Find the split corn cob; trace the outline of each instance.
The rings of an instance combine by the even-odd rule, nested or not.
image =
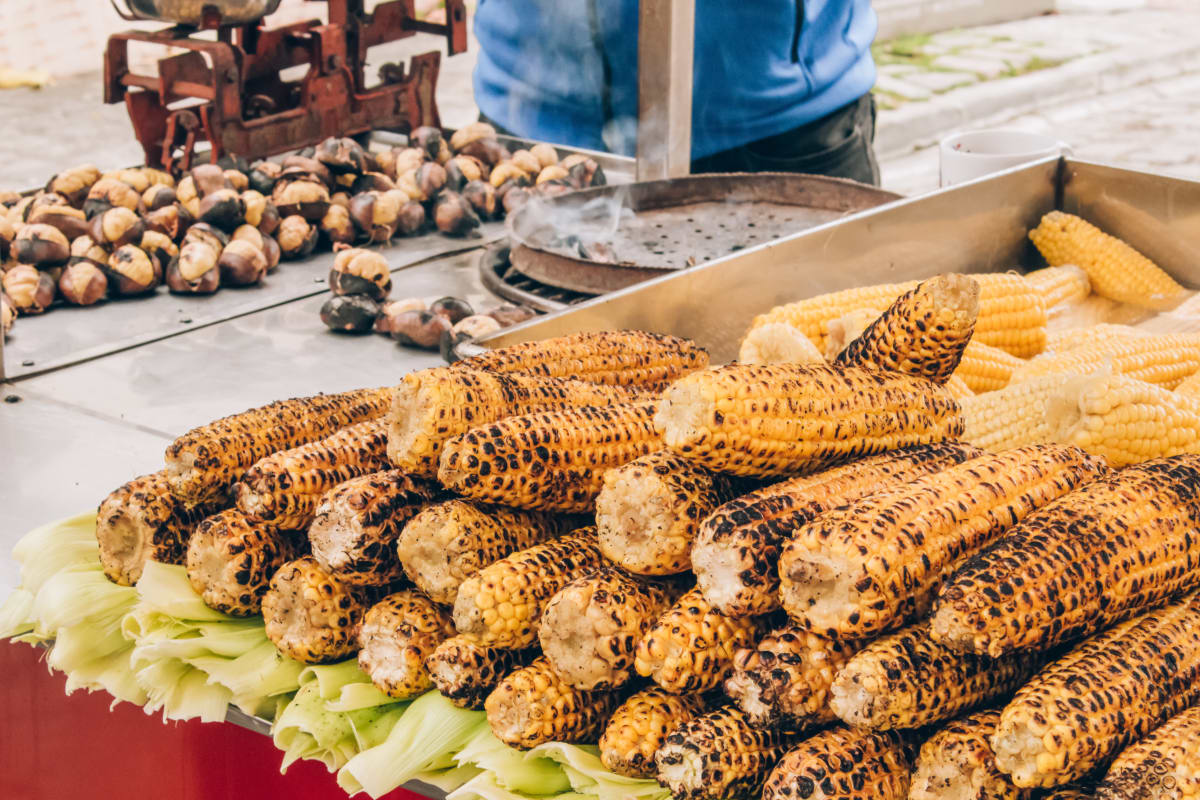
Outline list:
[[[1047,409],[1051,399],[1058,396],[1067,384],[1070,376],[1054,374],[1019,383],[1013,383],[1002,389],[989,392],[960,401],[965,424],[962,439],[976,446],[992,452],[1002,452],[1010,448],[1054,442],[1054,433],[1047,420]]]
[[[841,350],[832,351],[828,342],[831,321],[861,312],[874,312],[874,316],[864,323],[864,327],[903,294],[915,288],[919,282],[910,281],[905,283],[883,284],[853,288],[824,294],[776,307],[754,319],[751,325],[751,331],[766,324],[775,323],[787,324],[798,330],[830,358],[830,352],[834,355]],[[860,329],[842,343],[843,347],[859,334]]]
[[[603,472],[660,449],[662,445],[653,423],[656,405],[649,402],[615,404],[512,417],[478,428],[445,443],[437,476],[445,487],[474,500],[525,508],[571,512],[592,511],[602,486]]]
[[[843,721],[855,727],[877,730],[918,728],[947,719],[1007,695],[1028,680],[1042,663],[1044,657],[1037,653],[1024,651],[996,659],[956,651],[937,643],[929,636],[929,622],[922,622],[876,640],[854,655],[836,676],[831,688],[830,708]]]
[[[751,493],[723,505],[702,522],[691,553],[692,566],[704,598],[720,613],[734,617],[764,614],[779,608],[779,584],[778,557],[783,543],[796,530],[826,512],[882,490],[978,456],[981,452],[967,445],[949,442],[903,448],[872,456],[806,476],[792,478]]]
[[[1065,353],[1043,355],[1024,364],[1014,371],[1011,380],[1018,383],[1047,374],[1086,374],[1102,368],[1110,368],[1113,372],[1170,389],[1200,370],[1200,334],[1168,335],[1115,338],[1079,346]]]
[[[381,417],[386,414],[391,397],[391,389],[386,387],[279,401],[224,418],[194,429],[175,440],[168,448],[165,456],[167,476],[173,493],[190,506],[218,498],[256,462],[270,454],[324,438],[340,428]]]
[[[1200,456],[1178,456],[1127,467],[1097,479],[1032,514],[968,562],[944,585],[933,607],[932,636],[951,646],[996,656],[1032,648],[1043,649],[1100,630],[1140,610],[1200,584],[1200,539],[1195,532],[1200,523]]]
[[[912,777],[909,800],[1026,800],[1034,794],[1031,790],[1018,788],[996,767],[990,741],[1000,718],[1000,708],[973,713],[948,723],[921,746]]]
[[[1100,800],[1193,800],[1200,795],[1200,704],[1173,717],[1145,738],[1122,751],[1111,766],[1095,793]]]
[[[833,362],[836,358],[850,343],[856,339],[874,322],[882,315],[883,310],[876,308],[859,308],[842,315],[828,322],[826,326],[826,343],[825,356],[828,361]]]
[[[655,774],[654,757],[670,732],[704,712],[704,702],[697,696],[671,694],[658,687],[652,687],[635,693],[619,706],[608,721],[599,743],[601,761],[607,769],[620,775],[635,778],[653,778]]]
[[[835,727],[809,737],[786,753],[769,773],[762,794],[762,800],[904,800],[909,795],[911,760],[907,743],[895,731],[871,732]]]
[[[303,663],[321,663],[343,659],[356,652],[359,629],[367,606],[366,598],[360,590],[345,584],[323,570],[310,555],[283,564],[271,579],[269,587],[261,602],[266,635],[283,655]]]
[[[1187,291],[1158,266],[1125,242],[1107,234],[1080,217],[1059,211],[1053,211],[1046,214],[1036,228],[1030,231],[1029,237],[1050,265],[1076,264],[1087,273],[1093,292],[1116,301],[1156,310],[1165,310],[1184,300]]]
[[[272,576],[285,563],[298,557],[301,551],[299,536],[293,532],[283,532],[268,523],[250,519],[238,509],[227,509],[203,520],[197,527],[188,544],[186,560],[187,572],[191,585],[209,607],[233,616],[249,616],[259,613]]]
[[[958,367],[953,376],[961,378],[974,393],[992,392],[1010,384],[1014,371],[1025,365],[1024,361],[998,348],[991,347],[976,341],[969,341],[966,346]]]
[[[1056,307],[1084,300],[1091,292],[1091,283],[1086,271],[1072,263],[1038,269],[1027,273],[1023,277],[1041,292],[1048,312],[1053,313]]]
[[[377,688],[391,698],[410,699],[432,688],[433,684],[425,665],[426,660],[442,642],[454,636],[454,627],[448,614],[417,591],[404,590],[386,596],[366,611],[358,637],[359,650],[358,659],[359,666]]]
[[[1020,787],[1052,787],[1076,780],[1105,765],[1123,749],[1200,699],[1200,593],[1193,593],[1177,602],[1125,622],[1090,639],[1046,667],[1018,691],[1003,711],[992,742],[998,768],[1009,775]]]
[[[961,376],[953,373],[946,381],[943,385],[951,396],[956,400],[960,402],[968,398],[975,396],[975,393]]]
[[[527,749],[552,741],[571,743],[595,743],[610,715],[621,701],[618,692],[589,692],[572,688],[557,675],[544,657],[539,657],[530,664],[504,677],[485,701],[487,720],[496,738],[513,747]]]
[[[408,476],[398,470],[386,470],[353,478],[342,483],[325,495],[316,511],[308,533],[312,554],[320,565],[343,582],[356,585],[380,586],[402,579],[404,572],[397,554],[396,543],[405,524],[439,496],[439,487],[428,481]]]
[[[458,635],[445,640],[435,648],[426,661],[426,668],[437,691],[458,707],[482,711],[486,698],[506,675],[530,663],[537,655],[536,649],[514,650],[488,647],[478,644]]]
[[[654,420],[668,449],[714,470],[745,476],[762,477],[810,471],[853,458],[902,447],[957,438],[963,429],[957,401],[942,387],[928,380],[896,373],[872,372],[861,368],[814,365],[747,366],[733,365],[690,375],[675,382],[664,393]]]
[[[1138,328],[1123,324],[1101,323],[1053,331],[1048,334],[1045,354],[1058,354],[1065,353],[1084,346],[1091,347],[1103,342],[1128,340],[1152,335]]]
[[[1177,395],[1185,396],[1195,398],[1200,398],[1200,371],[1187,378],[1177,385],[1174,390]]]
[[[763,364],[824,362],[824,358],[813,342],[798,329],[785,323],[769,323],[750,330],[741,343],[737,361],[743,364]]]
[[[913,621],[927,613],[941,584],[964,559],[991,542],[1030,513],[1104,473],[1103,462],[1077,448],[1057,445],[1035,445],[983,456],[872,495],[828,513],[799,529],[782,549],[779,565],[781,603],[790,617],[812,632],[834,639],[865,639]]]
[[[605,563],[596,541],[595,528],[585,528],[564,536],[511,554],[486,567],[460,585],[454,605],[453,618],[458,632],[475,642],[491,646],[513,648],[529,647],[537,642],[538,624],[545,605],[554,594],[573,580],[593,572]]]
[[[106,576],[112,582],[126,586],[133,586],[140,577],[147,560],[171,564],[184,564],[189,540],[196,525],[221,507],[213,502],[190,509],[171,493],[169,481],[164,470],[133,479],[112,492],[100,504],[97,512],[96,531],[100,561]]]

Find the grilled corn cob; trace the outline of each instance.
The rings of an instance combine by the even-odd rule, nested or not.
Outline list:
[[[574,579],[590,573],[606,563],[597,543],[594,528],[585,528],[561,537],[511,554],[486,567],[460,584],[454,605],[453,618],[458,632],[473,641],[490,646],[513,648],[529,647],[537,642],[537,628],[544,607],[551,597]]]
[[[438,476],[445,487],[472,499],[524,508],[574,512],[592,511],[602,485],[604,471],[622,465],[661,448],[661,440],[653,426],[655,405],[647,401],[511,417],[491,425],[477,428],[446,443],[442,453]]]
[[[1192,800],[1200,795],[1200,706],[1194,706],[1188,710],[1174,716],[1144,739],[1125,749],[1115,760],[1095,793],[1100,800]]]
[[[368,605],[361,590],[342,583],[321,568],[311,556],[304,556],[283,565],[271,579],[269,587],[261,602],[266,634],[284,656],[305,663],[321,663],[345,658],[356,650],[359,628]]]
[[[439,488],[431,482],[408,476],[398,470],[386,470],[353,478],[342,483],[325,495],[317,509],[308,533],[312,554],[323,568],[345,583],[376,586],[389,584],[403,577],[403,568],[397,555],[396,543],[405,524],[439,496]]]
[[[1011,448],[1053,442],[1054,434],[1047,420],[1047,408],[1052,398],[1058,396],[1066,385],[1070,375],[1046,375],[1021,383],[1014,383],[999,390],[989,392],[960,401],[965,424],[962,440],[989,451],[1002,452]]]
[[[1021,652],[996,659],[956,651],[935,642],[929,635],[929,622],[921,622],[876,640],[854,655],[836,676],[831,688],[830,707],[839,718],[852,726],[877,730],[917,728],[946,719],[1006,695],[1025,682],[1042,663],[1042,656],[1034,652]]]
[[[285,400],[220,419],[190,431],[174,441],[166,450],[166,470],[172,492],[190,506],[219,497],[256,462],[269,454],[321,439],[344,427],[383,416],[387,411],[391,396],[390,387]]]
[[[1101,368],[1110,368],[1113,372],[1170,389],[1200,369],[1200,333],[1171,335],[1114,338],[1079,346],[1065,353],[1043,355],[1024,364],[1012,373],[1012,382],[1021,382],[1047,374],[1086,374]]]
[[[958,366],[965,346],[971,338],[979,311],[979,285],[971,277],[948,273],[925,281],[899,298],[842,351],[837,355],[834,364],[896,371],[944,383]]]
[[[486,647],[470,641],[462,636],[455,636],[440,643],[426,661],[426,667],[436,690],[456,706],[482,711],[486,698],[496,687],[504,676],[530,663],[537,654],[536,649],[516,650]]]
[[[1200,371],[1187,378],[1175,387],[1174,392],[1178,395],[1195,398],[1200,398]]]
[[[621,386],[605,386],[570,380],[516,375],[500,375],[460,368],[440,367],[407,374],[394,391],[388,430],[388,455],[393,465],[414,475],[435,477],[442,448],[447,441],[474,428],[512,416],[586,405],[604,405],[636,399],[637,393]]]
[[[1152,335],[1138,328],[1123,324],[1100,323],[1098,324],[1067,328],[1048,333],[1047,343],[1045,354],[1065,353],[1082,346],[1093,346],[1101,342],[1139,338]]]
[[[828,513],[799,529],[783,548],[779,563],[782,608],[803,627],[833,639],[865,639],[912,621],[927,613],[942,582],[966,557],[988,544],[1031,512],[1099,476],[1105,470],[1102,461],[1077,448],[1057,445],[1035,445],[983,456],[875,494]]]
[[[1116,301],[1154,310],[1162,310],[1176,305],[1186,297],[1186,290],[1159,267],[1125,242],[1109,235],[1077,216],[1058,211],[1046,213],[1036,228],[1030,231],[1029,238],[1050,265],[1076,264],[1087,273],[1093,292]]]
[[[1177,602],[1125,622],[1086,641],[1044,669],[1018,691],[1003,711],[992,742],[998,768],[1009,775],[1020,787],[1050,787],[1076,780],[1104,765],[1126,747],[1200,699],[1200,593],[1193,593]]]
[[[958,367],[953,376],[960,377],[973,392],[980,393],[998,390],[1008,385],[1011,381],[1013,373],[1026,362],[998,348],[991,347],[976,341],[969,341],[965,348]]]
[[[754,726],[744,714],[732,707],[724,707],[685,721],[668,734],[655,756],[658,783],[669,788],[676,800],[745,800],[757,796],[772,766],[798,738],[796,733]]]
[[[795,531],[827,511],[855,501],[875,491],[897,485],[981,455],[977,449],[955,442],[897,449],[810,475],[788,479],[731,501],[716,510],[702,522],[691,555],[693,569],[705,600],[721,613],[735,618],[766,613],[779,607],[778,557],[783,543]]]
[[[759,642],[756,648],[736,651],[733,663],[733,672],[725,682],[725,692],[755,725],[782,725],[797,728],[831,722],[837,719],[829,707],[830,687],[837,673],[861,647],[857,643],[829,640],[790,624],[770,633]]]
[[[1024,800],[1032,796],[1031,790],[1018,788],[996,767],[990,741],[1000,718],[1000,709],[992,709],[973,713],[950,722],[922,745],[913,773],[909,800]]]
[[[750,330],[740,345],[737,362],[744,364],[766,364],[824,362],[824,358],[813,342],[798,329],[785,323],[769,323]]]
[[[193,588],[210,608],[235,616],[250,616],[259,612],[271,578],[282,565],[300,555],[299,536],[292,532],[282,532],[270,524],[250,519],[238,509],[227,509],[202,521],[197,527],[188,544],[186,560],[188,578]]]
[[[359,666],[377,688],[392,698],[409,700],[434,686],[424,663],[438,645],[455,634],[449,615],[417,591],[405,590],[388,595],[370,608],[364,616],[358,638],[359,649],[358,660]]]
[[[769,774],[762,795],[762,800],[904,800],[909,793],[911,761],[906,742],[895,732],[869,732],[837,727],[813,735],[785,753]]]
[[[957,403],[943,387],[925,379],[894,373],[872,372],[861,368],[807,365],[743,366],[736,364],[683,377],[665,391],[654,420],[668,449],[714,470],[745,476],[764,477],[815,470],[841,461],[906,446],[954,439],[963,431]]]
[[[453,367],[501,373],[537,375],[548,377],[573,378],[593,383],[631,386],[660,384],[708,366],[708,353],[689,340],[642,331],[626,330],[581,333],[535,342],[525,342],[494,350],[459,362]]]
[[[147,560],[176,564],[184,563],[189,540],[196,525],[204,518],[218,509],[219,505],[208,503],[190,509],[172,494],[165,470],[130,480],[115,490],[100,503],[97,513],[96,530],[100,560],[108,580],[130,587],[138,581]]]
[[[507,675],[485,700],[485,709],[488,722],[495,736],[510,746],[527,749],[552,741],[571,743],[594,743],[600,735],[609,716],[621,701],[617,692],[590,692],[572,688],[557,675],[544,657],[538,657],[531,664]]]
[[[603,486],[596,500],[596,522],[600,547],[606,557],[630,572],[646,575],[664,575],[685,572],[691,567],[691,547],[701,521],[720,505],[738,495],[741,483],[712,472],[668,451],[657,451],[606,472],[603,477]]]
[[[634,694],[618,707],[609,720],[599,741],[601,761],[607,769],[620,775],[636,778],[653,778],[655,774],[654,757],[670,732],[703,712],[704,704],[700,697],[671,694],[658,687],[651,687]]]
[[[1087,273],[1081,268],[1072,264],[1064,264],[1059,266],[1048,267],[1032,271],[1024,275],[1025,279],[1041,292],[1048,313],[1053,313],[1056,307],[1084,300],[1091,292],[1091,284]]]
[[[823,294],[774,308],[754,319],[751,325],[751,331],[766,324],[777,323],[787,324],[798,330],[830,358],[842,349],[832,350],[828,342],[831,324],[835,320],[850,321],[849,314],[861,315],[871,311],[874,315],[862,323],[862,329],[843,331],[854,335],[846,336],[843,347],[859,334],[864,327],[906,292],[914,289],[918,284],[917,280],[904,283],[872,285]],[[858,326],[856,321],[850,327]]]
[[[238,508],[248,515],[286,529],[306,529],[312,521],[320,501],[329,490],[352,478],[388,468],[386,423],[382,420],[372,420],[344,428],[320,440],[269,455],[255,463],[234,487]]]
[[[883,313],[883,309],[873,308],[861,308],[846,313],[827,323],[826,328],[826,340],[825,356],[828,361],[832,362],[850,343],[856,339]]]
[[[1044,649],[1100,629],[1200,583],[1200,539],[1195,532],[1200,523],[1200,456],[1178,456],[1127,467],[1093,481],[1032,514],[989,547],[969,560],[943,587],[933,608],[932,633],[938,640],[952,646],[994,656],[1030,648]]]
[[[705,602],[698,589],[693,589],[682,596],[673,606],[660,616],[637,644],[634,660],[635,669],[640,675],[648,677],[667,691],[678,693],[707,691],[720,685],[732,668],[734,654],[737,650],[753,646],[765,628],[765,617],[734,619],[721,615]]]

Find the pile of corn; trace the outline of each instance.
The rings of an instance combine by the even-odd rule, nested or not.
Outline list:
[[[954,275],[821,297],[775,309],[757,320],[743,348],[744,363],[709,369],[707,354],[689,341],[637,332],[595,333],[521,345],[407,376],[398,387],[285,401],[198,427],[171,445],[164,470],[121,487],[102,504],[97,533],[107,574],[122,584],[135,581],[147,558],[182,563],[204,601],[230,615],[263,614],[269,639],[288,657],[315,664],[354,656],[381,692],[406,699],[434,688],[461,707],[485,710],[495,736],[516,748],[554,741],[598,744],[604,765],[620,775],[656,779],[679,798],[1032,798],[1039,789],[1104,798],[1191,798],[1200,790],[1200,411],[1180,388],[1200,366],[1200,349],[1184,337],[1156,337],[1107,328],[1069,337],[1049,325],[1061,305],[1083,302],[1093,288],[1126,302],[1149,290],[1156,304],[1171,292],[1146,264],[1090,250],[1080,231],[1048,218],[1033,238],[1052,260],[1069,257],[1083,268],[1055,265],[1035,275]]]

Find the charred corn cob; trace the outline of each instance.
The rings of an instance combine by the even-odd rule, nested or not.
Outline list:
[[[1081,268],[1072,264],[1064,264],[1031,271],[1024,276],[1027,281],[1041,292],[1048,313],[1053,313],[1056,307],[1084,300],[1091,293],[1091,284],[1087,273]]]
[[[547,603],[538,628],[541,649],[560,678],[572,687],[587,690],[607,690],[623,686],[633,674],[634,651],[638,642],[672,601],[672,596],[666,587],[647,580],[634,578],[611,566],[604,566],[588,575],[576,579],[557,592]]]
[[[1055,354],[1068,352],[1082,346],[1090,347],[1102,342],[1144,337],[1152,335],[1132,325],[1104,323],[1069,328],[1049,332],[1045,354]]]
[[[903,295],[840,352],[833,363],[840,365],[896,371],[944,383],[958,366],[965,346],[971,338],[979,312],[979,285],[973,278],[956,274],[946,274],[927,280]]]
[[[917,728],[955,716],[1008,694],[1027,680],[1041,664],[1043,657],[1035,652],[1022,652],[996,659],[953,650],[934,641],[929,635],[929,622],[921,622],[876,640],[854,655],[837,675],[831,687],[830,709],[842,720],[852,726],[876,730]]]
[[[689,340],[642,331],[626,330],[581,333],[534,342],[525,342],[494,350],[457,363],[454,367],[492,372],[524,374],[576,379],[595,383],[630,386],[659,384],[673,380],[687,373],[708,367],[708,353]]]
[[[866,639],[926,615],[943,580],[969,555],[979,550],[1031,512],[1099,476],[1105,469],[1102,461],[1077,448],[1057,445],[1035,445],[980,457],[868,497],[828,513],[799,529],[783,548],[779,563],[782,608],[803,627],[833,639]]]
[[[514,650],[488,647],[472,642],[462,636],[455,636],[440,643],[426,661],[426,667],[436,690],[458,707],[483,710],[485,699],[496,687],[504,676],[530,663],[537,654],[536,649]]]
[[[1025,800],[1033,795],[1030,790],[1017,788],[996,766],[990,740],[1000,719],[1000,709],[992,709],[973,713],[948,723],[922,745],[913,772],[909,800]]]
[[[190,431],[174,441],[166,450],[166,470],[172,492],[189,505],[195,505],[220,496],[256,462],[272,453],[324,438],[340,428],[381,417],[386,413],[391,397],[390,387],[285,400],[220,419]]]
[[[1195,532],[1200,523],[1200,456],[1178,456],[1127,467],[1093,481],[1032,514],[989,547],[969,560],[943,587],[932,611],[932,633],[937,639],[952,646],[994,656],[1030,648],[1044,649],[1098,630],[1200,583],[1200,539]]]
[[[414,475],[436,477],[441,449],[447,441],[472,429],[512,416],[589,405],[604,405],[636,399],[637,393],[621,386],[605,386],[570,380],[516,375],[503,375],[452,367],[440,367],[409,373],[394,390],[388,430],[388,455],[393,465]]]
[[[453,618],[458,632],[473,641],[490,646],[513,648],[527,647],[536,643],[538,623],[547,601],[568,583],[597,569],[606,562],[597,545],[594,528],[585,528],[561,537],[511,554],[486,567],[460,584],[454,605]]]
[[[735,654],[732,673],[725,683],[725,692],[755,725],[781,725],[798,728],[827,723],[837,719],[829,708],[830,688],[835,676],[861,647],[857,643],[829,640],[790,624],[770,633],[759,642],[756,648],[739,650]]]
[[[1175,387],[1174,391],[1178,395],[1195,398],[1200,398],[1200,371],[1187,378]]]
[[[1174,716],[1144,739],[1125,749],[1115,760],[1095,793],[1100,800],[1191,800],[1200,796],[1200,705]]]
[[[445,443],[437,476],[445,487],[471,499],[525,508],[572,512],[592,511],[602,485],[604,471],[622,465],[661,448],[661,440],[654,427],[655,403],[638,402],[511,417],[491,425],[478,428]]]
[[[410,477],[398,470],[386,470],[353,478],[342,483],[325,495],[318,507],[308,533],[312,554],[322,568],[349,584],[379,586],[391,583],[403,577],[403,568],[397,555],[396,543],[405,524],[439,496],[439,487],[423,479]]]
[[[762,795],[763,800],[904,800],[909,793],[911,761],[906,743],[896,732],[869,732],[837,727],[813,735],[785,753],[768,775]]]
[[[1123,749],[1200,699],[1200,593],[1192,593],[1175,603],[1127,621],[1086,641],[1048,666],[1018,691],[1002,712],[992,743],[998,767],[1020,787],[1050,787],[1071,782],[1106,764]],[[1195,753],[1195,741],[1188,744]]]
[[[1116,301],[1150,309],[1160,310],[1172,307],[1185,299],[1186,290],[1159,267],[1128,244],[1105,233],[1080,217],[1059,211],[1051,211],[1044,216],[1038,226],[1028,236],[1050,265],[1076,264],[1087,273],[1093,292]]]
[[[741,483],[713,472],[668,451],[660,450],[608,471],[603,475],[603,486],[596,500],[596,522],[600,547],[606,557],[630,572],[646,575],[664,575],[684,572],[691,568],[691,547],[701,521],[720,505],[738,495]]]
[[[1200,334],[1169,335],[1115,338],[1079,346],[1065,353],[1048,354],[1027,362],[1013,372],[1012,382],[1021,382],[1047,374],[1086,374],[1105,367],[1113,372],[1170,389],[1174,388],[1185,378],[1200,370]]]
[[[598,739],[609,716],[621,700],[617,692],[590,692],[572,688],[557,675],[545,657],[538,657],[531,664],[507,675],[484,701],[487,720],[495,736],[510,746],[526,749],[551,741],[571,743],[593,743]]]
[[[396,545],[399,560],[410,580],[436,602],[452,605],[462,582],[487,566],[513,553],[547,541],[583,525],[584,517],[557,515],[546,512],[524,511],[451,499],[424,509],[404,525]]]
[[[668,734],[655,756],[658,783],[669,788],[676,800],[746,800],[757,796],[772,766],[798,738],[796,733],[754,726],[741,711],[731,707],[724,707],[685,721]]]
[[[955,400],[960,402],[968,398],[975,396],[975,392],[971,389],[963,378],[957,375],[951,375],[949,379],[945,382],[944,386],[949,393]]]
[[[184,562],[189,540],[196,525],[204,518],[218,509],[219,505],[208,503],[190,509],[171,493],[169,482],[165,470],[135,478],[112,492],[100,504],[97,512],[96,531],[101,564],[108,579],[121,585],[130,586],[138,582],[147,559],[176,565]]]
[[[360,625],[367,606],[366,599],[360,590],[341,582],[323,570],[310,555],[286,563],[275,573],[262,600],[262,610],[266,635],[283,655],[304,663],[320,663],[342,659],[355,652]]]
[[[846,313],[827,323],[826,328],[826,345],[824,354],[828,361],[833,362],[836,358],[850,343],[856,339],[883,313],[883,309],[877,308],[861,308]]]
[[[670,732],[703,712],[704,704],[698,696],[671,694],[658,687],[652,687],[634,694],[618,707],[609,720],[599,741],[601,762],[611,771],[624,776],[636,778],[653,778],[655,774],[654,757]]]
[[[387,438],[385,422],[381,420],[372,420],[344,428],[320,440],[269,455],[255,463],[234,487],[238,508],[248,515],[286,529],[306,529],[312,521],[316,509],[324,495],[336,486],[352,478],[388,468],[386,446]]]
[[[903,294],[915,288],[919,282],[911,281],[906,283],[884,284],[854,288],[824,294],[776,307],[754,319],[750,330],[772,323],[788,324],[801,332],[828,357],[831,351],[827,339],[830,334],[830,325],[833,320],[844,318],[848,315],[871,311],[877,316]],[[843,347],[859,334],[860,329],[842,343]]]
[[[965,348],[959,365],[953,376],[960,377],[973,392],[980,393],[995,391],[1008,385],[1011,381],[1014,371],[1024,365],[1024,361],[998,348],[991,347],[976,341],[969,341]]]
[[[764,477],[815,470],[845,460],[901,447],[958,438],[963,429],[957,403],[943,387],[927,380],[897,373],[872,372],[861,368],[818,365],[732,366],[692,374],[675,382],[664,393],[654,420],[668,449],[714,470],[745,476]]]
[[[188,544],[186,560],[188,578],[193,588],[210,608],[235,616],[250,616],[259,612],[271,578],[282,565],[300,555],[299,535],[292,532],[283,532],[268,523],[250,519],[238,509],[227,509],[202,521],[197,527]]]
[[[723,505],[702,522],[691,554],[692,566],[705,600],[721,613],[735,618],[766,613],[779,607],[778,558],[782,544],[795,531],[827,511],[855,501],[875,491],[897,485],[981,455],[977,449],[955,442],[897,449],[803,477],[792,478],[751,493]]]
[[[642,676],[649,677],[662,688],[675,693],[707,691],[721,685],[732,668],[734,652],[753,646],[765,628],[765,617],[734,619],[721,615],[705,602],[698,589],[693,589],[682,596],[673,606],[660,616],[637,644],[634,659],[635,670]]]
[[[454,635],[453,624],[448,614],[418,592],[405,590],[388,595],[370,608],[365,614],[358,637],[359,650],[358,657],[359,666],[377,688],[392,698],[409,699],[427,691],[433,684],[425,665],[426,660],[441,643]]]
[[[744,364],[764,364],[824,362],[824,357],[814,344],[799,330],[785,323],[769,323],[750,330],[742,341],[739,349],[738,362]]]
[[[1068,375],[1053,374],[1012,385],[960,401],[965,424],[962,440],[991,452],[1002,452],[1011,448],[1053,442],[1054,434],[1047,420],[1047,408],[1052,398],[1059,395],[1068,382]]]

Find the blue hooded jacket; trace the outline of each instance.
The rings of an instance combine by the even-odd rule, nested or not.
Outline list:
[[[868,0],[696,0],[692,128],[692,158],[699,158],[778,134],[829,114],[869,91],[875,81],[875,67],[869,50],[878,22]],[[475,101],[486,116],[519,135],[557,143],[632,155],[636,145],[638,0],[479,0],[474,27],[481,50],[474,76]]]

